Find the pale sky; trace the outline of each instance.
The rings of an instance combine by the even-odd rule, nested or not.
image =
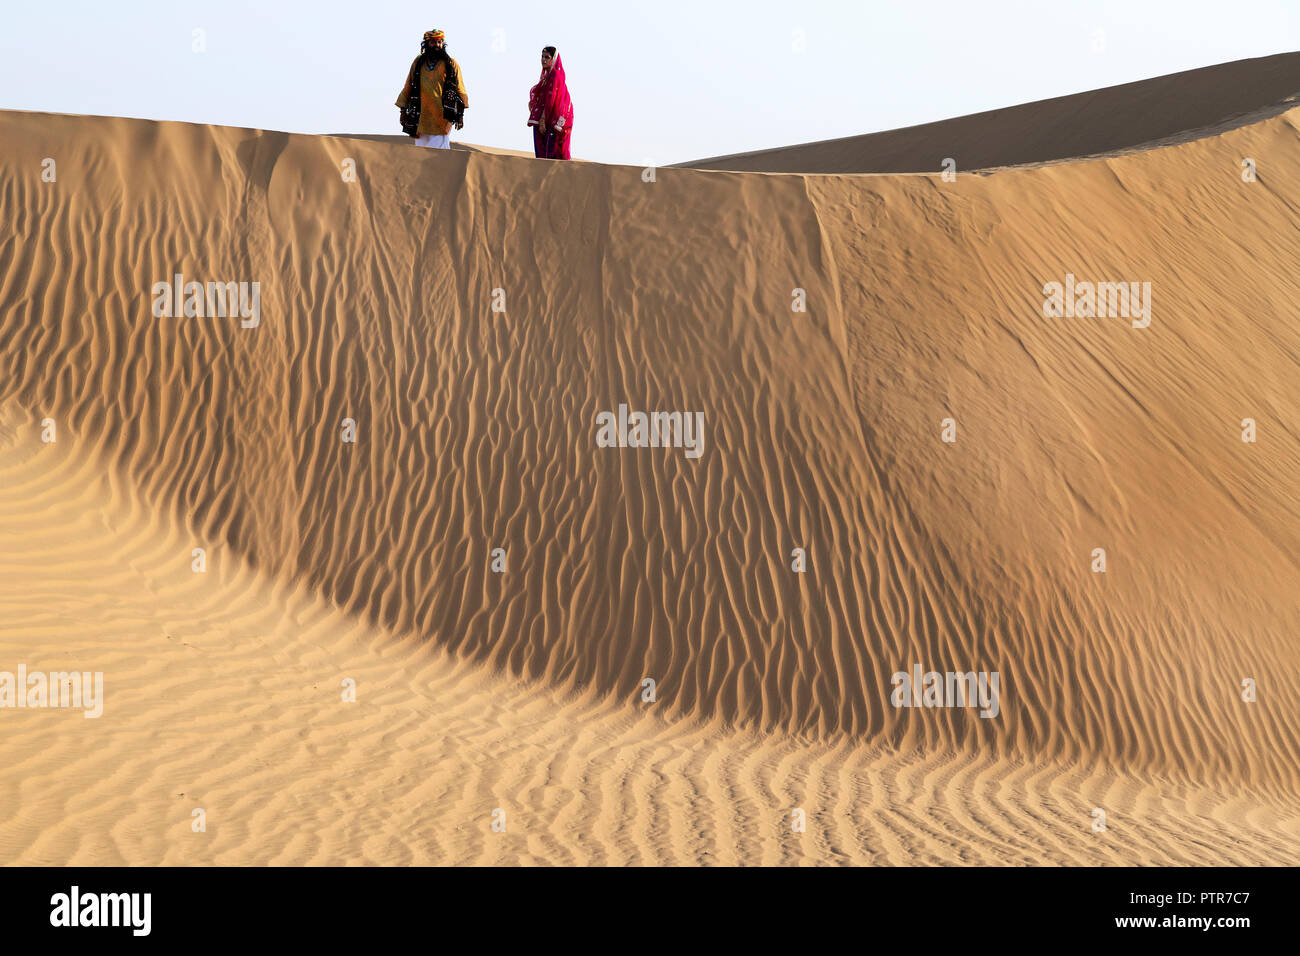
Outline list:
[[[575,106],[574,158],[635,165],[659,164],[889,129],[1300,47],[1300,0],[925,0],[655,1],[651,2],[482,0],[453,4],[376,0],[209,0],[4,0],[0,10],[0,108],[164,119],[304,132],[400,133],[394,101],[425,29],[446,29],[449,50],[462,66],[471,101],[465,128],[456,138],[491,146],[532,149],[525,108],[543,44],[557,45],[564,59]],[[195,30],[202,30],[206,52],[194,52]]]

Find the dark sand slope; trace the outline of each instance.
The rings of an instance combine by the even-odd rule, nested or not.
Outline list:
[[[53,731],[30,711],[8,737],[14,814],[0,822],[0,860],[514,861],[1295,862],[1298,854],[1300,454],[1299,110],[1278,111],[1239,128],[1132,155],[959,178],[764,176],[667,169],[645,184],[638,169],[399,149],[384,143],[170,123],[7,113],[0,159],[0,529],[5,658],[32,663],[65,640],[132,687],[118,720],[59,724],[60,762],[36,765]],[[161,801],[183,772],[229,800],[225,841],[195,851],[128,827],[108,845],[64,832],[101,805],[40,811],[19,790],[37,777],[54,794],[81,753],[130,753]],[[1001,672],[1001,714],[890,708],[890,673],[920,665]],[[595,447],[595,415],[623,401],[635,409],[704,411],[705,454]],[[262,321],[152,318],[150,286],[178,271],[188,279],[260,280]],[[1135,330],[1127,318],[1043,318],[1042,285],[1066,277],[1152,283],[1151,326]],[[522,808],[533,843],[484,844],[486,813],[503,803]],[[470,828],[417,844],[383,810],[395,802],[436,830],[453,812]],[[149,735],[161,720],[233,742],[196,753]],[[335,689],[346,668],[367,674],[366,710],[339,708]],[[295,840],[284,817],[320,793],[342,793]],[[202,601],[191,594],[190,548],[221,555]],[[1104,843],[1088,830],[1091,807],[1119,808],[1127,828]],[[1257,70],[1256,108],[1273,92],[1280,58],[1215,69]],[[808,804],[809,842],[789,844],[788,807]],[[59,421],[59,444],[41,445],[39,421]],[[639,700],[643,677],[659,682],[652,713]],[[791,548],[808,548],[808,573],[790,571]],[[258,792],[278,811],[239,816]],[[58,160],[58,183],[40,182],[42,158]],[[1241,158],[1256,159],[1259,182],[1241,182]],[[343,418],[358,422],[357,444],[339,441]],[[508,573],[491,573],[492,549],[506,548]],[[1258,443],[1240,441],[1244,417],[1258,421]],[[1245,677],[1259,681],[1258,702],[1239,699]],[[1095,547],[1107,549],[1107,573],[1089,570]],[[791,312],[792,289],[806,290],[808,313]],[[957,443],[939,441],[946,417],[957,420]],[[1146,140],[1171,134],[1159,116]]]
[[[702,159],[677,165],[684,168],[792,173],[881,173],[940,171],[943,158],[951,157],[961,171],[1052,161],[1125,150],[1241,121],[1243,117],[1262,109],[1274,113],[1285,107],[1282,102],[1300,93],[1300,53],[1290,53],[1218,65],[1096,90],[899,129],[818,142]]]

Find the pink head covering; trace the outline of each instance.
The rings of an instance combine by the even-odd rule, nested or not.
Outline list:
[[[529,124],[534,125],[543,121],[548,128],[554,128],[561,116],[564,120],[563,130],[571,130],[573,122],[573,107],[567,86],[565,70],[557,50],[550,70],[544,69],[538,83],[531,88],[529,99]]]

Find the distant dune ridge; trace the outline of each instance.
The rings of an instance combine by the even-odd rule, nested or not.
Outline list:
[[[1290,53],[889,133],[724,159],[781,176],[667,167],[646,183],[638,169],[213,126],[1,112],[0,318],[0,670],[104,672],[102,716],[0,708],[0,863],[1293,863],[1300,861],[1300,580],[1299,199],[1300,55]],[[178,275],[200,283],[260,283],[260,322],[151,314],[151,288]],[[697,459],[674,447],[600,447],[597,415],[619,408],[701,415],[707,432]],[[996,707],[939,706],[891,702],[892,675],[998,675]],[[1149,325],[1097,308],[1045,313],[1049,286],[1148,284]],[[928,176],[819,174],[927,169]],[[943,156],[957,158],[955,182],[937,175]],[[792,809],[807,810],[807,833],[791,831]]]
[[[1281,111],[1300,93],[1300,52],[1236,62],[904,128],[812,143],[703,159],[679,164],[683,168],[790,173],[892,173],[940,171],[943,158],[953,158],[960,171],[1055,161],[1148,146],[1167,140],[1197,136],[1222,125],[1241,125],[1243,118],[1257,110]]]

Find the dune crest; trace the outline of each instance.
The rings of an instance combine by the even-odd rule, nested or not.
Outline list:
[[[1197,139],[1289,110],[1300,93],[1300,52],[1225,63],[1110,87],[903,128],[838,139],[715,157],[676,164],[682,168],[819,174],[936,172],[948,157],[963,171],[1066,160]]]

